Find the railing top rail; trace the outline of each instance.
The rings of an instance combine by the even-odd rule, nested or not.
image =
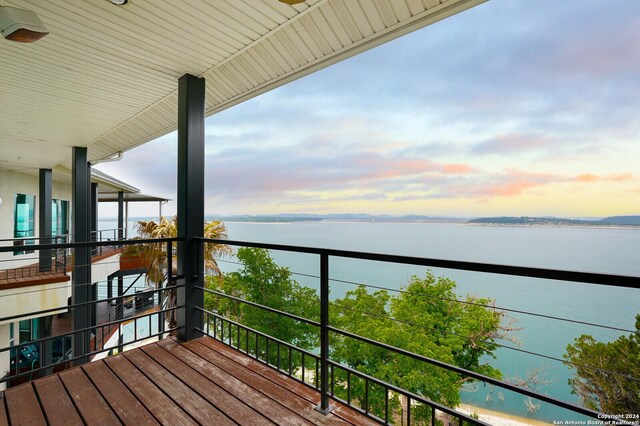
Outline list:
[[[91,234],[103,233],[117,231],[122,231],[126,229],[127,228],[121,227],[123,228],[110,228],[95,230],[90,231]]]
[[[202,241],[237,246],[243,246],[293,252],[366,260],[421,266],[451,269],[525,277],[594,284],[640,289],[640,277],[635,276],[619,275],[552,269],[507,265],[473,262],[384,254],[299,246],[229,240],[197,238]]]
[[[79,248],[88,247],[113,246],[114,244],[121,245],[146,244],[151,243],[163,243],[181,241],[184,239],[178,237],[176,238],[139,239],[103,241],[96,241],[76,242],[57,244],[36,244],[27,246],[29,250],[50,250],[62,248]],[[0,246],[0,253],[5,252],[12,252],[19,249],[22,250],[23,246],[18,247],[14,246]]]

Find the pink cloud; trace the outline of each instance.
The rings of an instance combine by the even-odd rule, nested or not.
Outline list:
[[[581,182],[592,182],[600,180],[601,179],[597,176],[592,174],[586,173],[587,174],[583,174],[576,176],[575,180]]]
[[[602,181],[611,181],[616,182],[629,181],[635,179],[635,177],[632,173],[615,174],[600,176],[588,173],[584,173],[586,174],[581,174],[569,180],[586,183]]]
[[[521,194],[524,191],[533,187],[541,185],[542,184],[538,182],[526,181],[516,182],[508,183],[489,188],[485,191],[485,195],[492,196],[496,196],[509,197]]]
[[[470,165],[464,164],[450,163],[452,164],[443,164],[440,171],[446,174],[465,174],[472,173],[476,171],[476,169]]]
[[[625,173],[623,174],[613,175],[609,175],[607,178],[612,181],[618,181],[616,182],[625,181],[634,180],[635,176],[630,173]]]

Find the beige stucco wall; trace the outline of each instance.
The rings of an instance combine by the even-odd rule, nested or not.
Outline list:
[[[54,283],[17,288],[12,289],[0,290],[1,312],[1,317],[8,317],[18,315],[25,315],[18,319],[23,320],[59,313],[66,312],[67,300],[71,286],[70,281]],[[27,315],[30,313],[48,309],[58,308],[62,307],[62,309],[46,314]],[[0,340],[0,347],[4,347],[5,340]],[[1,325],[11,321],[0,321]],[[19,320],[10,320],[14,322]]]

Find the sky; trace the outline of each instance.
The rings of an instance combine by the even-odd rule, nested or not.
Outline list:
[[[449,216],[549,215],[567,217],[597,217],[640,213],[640,7],[640,0],[493,0],[317,72],[210,117],[206,121],[206,214],[349,213]],[[127,152],[121,162],[100,164],[100,169],[151,194],[176,199],[177,136],[175,132]],[[157,215],[157,205],[132,205],[130,215]],[[165,207],[164,214],[175,214],[175,201]]]

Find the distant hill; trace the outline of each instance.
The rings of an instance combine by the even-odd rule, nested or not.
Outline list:
[[[640,216],[612,216],[604,218],[600,222],[602,223],[614,225],[639,226],[640,226]]]
[[[565,218],[547,217],[512,217],[504,216],[502,217],[494,217],[478,218],[470,220],[466,223],[477,224],[508,225],[554,226],[619,226],[640,227],[640,216],[613,216],[598,220],[569,219]]]
[[[342,221],[365,222],[379,222],[414,223],[434,222],[438,223],[463,223],[467,221],[466,218],[414,215],[395,216],[391,215],[372,215],[359,213],[361,214],[329,214],[325,215],[313,214],[286,214],[264,215],[241,215],[219,216],[207,215],[206,219],[218,218],[226,222],[250,222],[273,223],[312,222],[325,221]]]

